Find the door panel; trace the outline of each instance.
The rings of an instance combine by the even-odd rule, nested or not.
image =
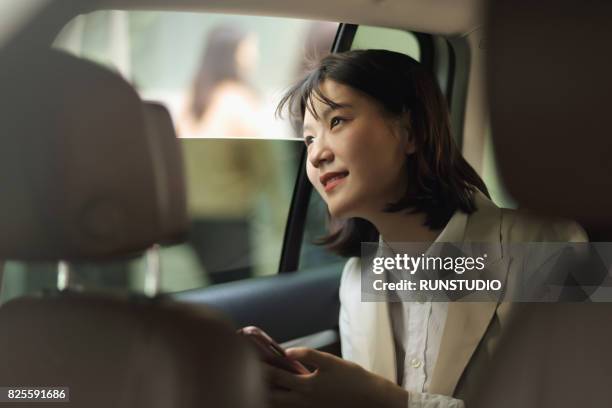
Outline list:
[[[222,311],[230,317],[237,327],[252,325],[260,327],[280,343],[302,338],[304,342],[292,345],[305,344],[316,339],[305,337],[331,330],[336,332],[338,324],[339,301],[338,294],[339,282],[343,264],[336,263],[311,270],[305,270],[295,273],[288,273],[212,286],[208,288],[192,290],[168,295],[173,299],[194,304],[205,304]]]

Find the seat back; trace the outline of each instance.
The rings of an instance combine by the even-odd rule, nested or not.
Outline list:
[[[180,153],[169,129],[171,122],[168,115],[159,114],[159,107],[145,106],[131,86],[116,74],[93,63],[56,51],[41,53],[38,61],[21,64],[20,56],[4,55],[0,80],[2,94],[0,101],[0,195],[7,198],[0,201],[0,259],[22,259],[51,260],[63,257],[67,259],[98,259],[136,252],[154,242],[159,242],[186,232],[187,224]]]
[[[206,308],[198,309],[184,305],[156,300],[115,297],[104,295],[66,293],[46,296],[19,298],[0,307],[0,383],[7,386],[59,386],[69,388],[70,407],[113,408],[263,407],[260,367],[252,352],[235,333],[233,328],[223,318]]]
[[[0,258],[20,260],[106,261],[143,252],[153,244],[176,239],[185,233],[187,221],[180,152],[168,112],[160,105],[144,104],[130,85],[119,76],[95,64],[54,50],[42,53],[38,64],[19,66],[19,56],[1,60],[0,79],[0,189]],[[227,321],[213,311],[156,299],[66,291],[19,298],[0,306],[0,384],[11,386],[68,386],[71,407],[263,407],[264,389],[255,354]]]
[[[600,1],[586,4],[568,0],[549,0],[534,2],[522,0],[509,2],[490,2],[488,9],[487,32],[487,71],[493,142],[502,179],[513,197],[523,206],[527,208],[574,219],[586,228],[591,240],[607,241],[612,235],[612,144],[610,140],[609,102],[612,88],[609,74],[612,70],[612,56],[607,50],[612,28],[608,21],[612,11],[612,3]]]
[[[609,74],[612,69],[612,56],[607,52],[612,26],[609,22],[612,6],[609,2],[582,2],[563,0],[537,1],[489,1],[487,15],[487,67],[493,141],[503,180],[518,203],[525,207],[578,220],[587,230],[591,240],[609,241],[612,236],[612,144],[609,139],[609,100],[612,90]],[[495,356],[470,401],[470,407],[545,407],[605,406],[610,404],[610,391],[612,356],[608,348],[612,341],[612,303],[557,303],[513,305],[516,311],[513,321],[508,324]]]

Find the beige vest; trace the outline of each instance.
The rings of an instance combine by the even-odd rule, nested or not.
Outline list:
[[[449,304],[448,313],[437,360],[428,392],[462,398],[468,394],[476,377],[475,373],[489,361],[497,343],[515,307],[510,303],[480,302],[458,302]],[[343,357],[359,364],[370,371],[396,382],[396,359],[387,302],[361,302],[361,271],[359,258],[351,258],[347,263],[343,272],[340,290],[341,307],[340,318],[340,327]],[[479,192],[476,196],[477,211],[468,216],[463,242],[499,242],[496,253],[489,252],[488,267],[497,279],[504,281],[512,269],[512,263],[505,258],[502,249],[504,244],[522,242],[582,242],[587,241],[586,233],[578,224],[565,220],[553,220],[535,216],[527,212],[499,208]]]

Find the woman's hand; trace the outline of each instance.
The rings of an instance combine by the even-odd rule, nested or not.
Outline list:
[[[307,365],[317,367],[315,372],[305,375],[297,375],[275,367],[267,366],[268,374],[268,379],[271,385],[270,396],[270,407],[277,408],[310,407],[322,408],[331,407],[335,408],[344,407],[358,408],[363,407],[376,407],[403,408],[407,406],[408,400],[408,393],[397,385],[381,377],[367,371],[356,364],[349,362],[330,354],[307,348],[292,348],[287,350],[287,354],[290,358],[298,360]]]

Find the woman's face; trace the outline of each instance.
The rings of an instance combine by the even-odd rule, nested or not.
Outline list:
[[[375,100],[348,86],[326,79],[320,87],[323,94],[342,107],[334,109],[313,97],[314,107],[319,119],[306,110],[304,120],[304,138],[308,148],[307,173],[310,181],[326,202],[332,216],[341,218],[360,217],[368,219],[373,215],[382,211],[386,204],[397,201],[404,193],[408,183],[405,167],[405,159],[407,154],[414,152],[414,147],[405,127],[400,124],[400,120],[391,118],[383,112],[383,108]]]

